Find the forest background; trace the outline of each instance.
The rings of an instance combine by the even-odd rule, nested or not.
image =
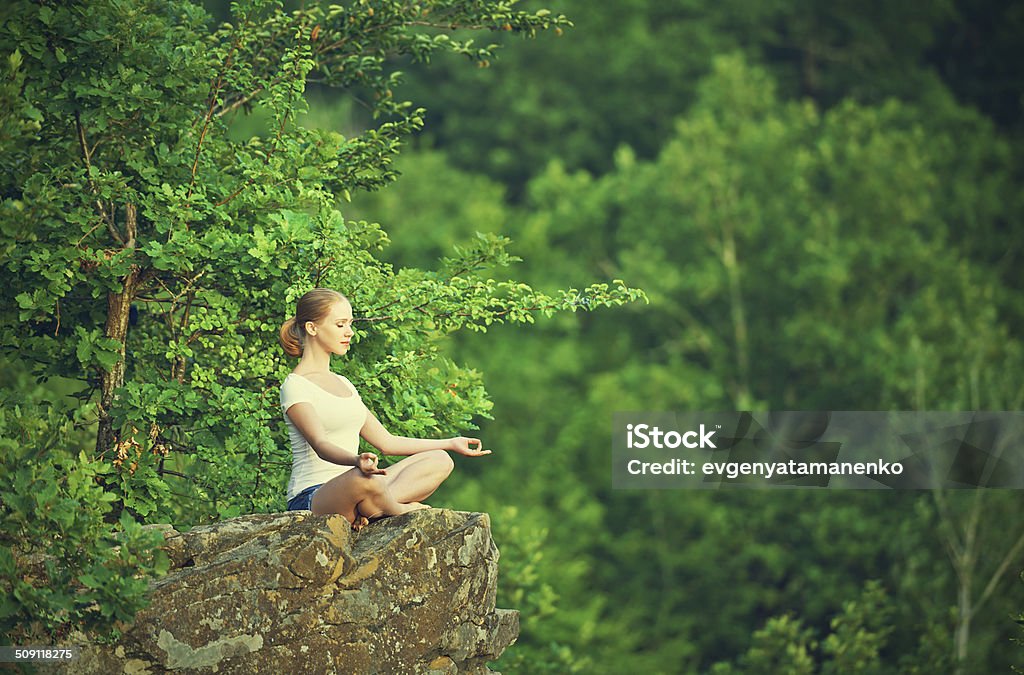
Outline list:
[[[365,339],[340,366],[397,429],[410,432],[468,432],[471,421],[494,453],[484,461],[461,462],[432,505],[490,513],[502,559],[498,605],[522,611],[522,637],[495,666],[510,672],[875,672],[879,673],[1002,672],[1023,661],[1018,621],[1024,604],[1024,498],[1016,491],[616,491],[611,488],[610,413],[623,410],[1019,410],[1024,400],[1022,245],[1024,126],[1024,7],[1019,3],[944,1],[913,3],[565,1],[516,5],[541,17],[569,17],[547,25],[512,19],[488,33],[454,27],[455,38],[501,45],[485,54],[470,47],[432,53],[429,64],[389,53],[385,66],[403,71],[400,81],[307,84],[301,91],[309,105],[296,122],[326,138],[355,138],[381,126],[382,97],[426,108],[421,121],[396,131],[398,158],[379,175],[338,184],[338,207],[350,229],[344,244],[323,244],[341,263],[317,278],[351,292],[364,319],[389,306],[420,310],[417,288],[439,293],[429,324],[365,321]],[[47,574],[93,593],[54,597],[39,583],[14,581],[21,562],[13,537],[40,524],[25,514],[53,484],[54,499],[84,499],[85,488],[62,477],[67,466],[107,484],[116,533],[100,536],[103,523],[84,523],[74,537],[122,543],[119,564],[159,567],[135,521],[187,526],[244,513],[283,510],[288,446],[273,392],[288,363],[280,356],[233,379],[264,395],[250,400],[218,383],[235,375],[229,360],[203,363],[191,341],[160,342],[141,300],[131,308],[137,349],[164,355],[175,380],[202,385],[245,422],[245,433],[204,422],[202,405],[174,387],[175,404],[127,373],[123,398],[153,419],[134,442],[131,415],[111,421],[112,456],[85,457],[104,433],[86,411],[104,395],[103,386],[83,386],[70,370],[113,368],[114,347],[84,327],[67,354],[14,340],[25,321],[56,336],[51,296],[5,277],[5,284],[26,294],[4,312],[4,494],[8,518],[0,561],[9,593],[0,611],[10,636],[31,617],[36,629],[59,631],[70,617],[90,617],[81,597],[112,607],[105,618],[129,619],[131,578],[102,577],[103,552]],[[298,290],[284,267],[253,286],[254,322],[232,347],[234,360],[245,361],[256,331],[268,345]],[[225,137],[273,139],[292,98],[239,104]],[[268,229],[240,250],[271,268],[291,249]],[[215,317],[239,309],[211,284],[208,306],[190,317],[212,336],[225,329]],[[484,285],[444,295],[433,285],[470,266]],[[227,3],[210,1],[196,26],[233,20]],[[27,477],[23,466],[59,449],[68,456]],[[286,210],[275,226],[298,231],[305,217]],[[576,289],[620,279],[647,296],[606,288]],[[240,213],[256,209],[249,190],[233,202]],[[392,3],[352,3],[354,17]],[[22,198],[4,182],[6,212]],[[250,281],[235,268],[225,287]],[[476,314],[458,324],[459,301]],[[4,242],[25,240],[9,225]],[[151,246],[150,260],[173,253]]]

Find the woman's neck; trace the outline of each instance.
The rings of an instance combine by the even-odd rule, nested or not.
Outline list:
[[[295,371],[300,371],[308,373],[325,372],[330,372],[330,353],[309,350],[304,352]]]

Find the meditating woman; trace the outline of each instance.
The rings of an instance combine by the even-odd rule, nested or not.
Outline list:
[[[281,403],[289,433],[294,463],[287,492],[289,510],[307,509],[317,514],[340,513],[357,529],[378,518],[430,507],[423,503],[451,473],[454,465],[446,450],[472,457],[490,454],[476,438],[459,437],[437,440],[393,436],[367,408],[349,379],[330,371],[330,356],[348,353],[354,333],[352,305],[339,291],[316,287],[298,299],[296,316],[283,324],[279,339],[287,354],[301,358],[295,370],[286,377],[281,387]],[[406,456],[386,469],[379,468],[377,454],[370,452],[359,453],[359,436],[386,455]]]

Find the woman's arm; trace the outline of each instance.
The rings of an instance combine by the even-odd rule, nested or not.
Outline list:
[[[290,406],[286,412],[289,418],[307,441],[319,457],[326,461],[341,465],[358,467],[365,474],[386,474],[385,470],[376,468],[377,457],[372,453],[363,453],[359,454],[345,449],[327,440],[326,435],[322,422],[313,407],[310,403],[300,402]]]
[[[362,437],[385,455],[408,456],[431,450],[441,450],[452,451],[467,456],[479,456],[490,454],[492,450],[484,450],[479,439],[463,437],[456,437],[445,439],[421,439],[393,435],[384,427],[372,412],[368,412],[367,418],[360,432]],[[476,448],[469,447],[476,444]]]

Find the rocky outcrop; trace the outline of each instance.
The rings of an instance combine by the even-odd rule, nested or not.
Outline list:
[[[173,569],[152,586],[150,607],[144,609],[116,647],[87,647],[68,671],[78,673],[154,673],[171,672],[268,673],[489,673],[486,663],[495,659],[518,637],[518,611],[495,609],[498,551],[492,539],[488,514],[429,509],[381,520],[355,533],[341,516],[315,516],[306,511],[245,516],[180,533],[167,526],[164,532]]]

